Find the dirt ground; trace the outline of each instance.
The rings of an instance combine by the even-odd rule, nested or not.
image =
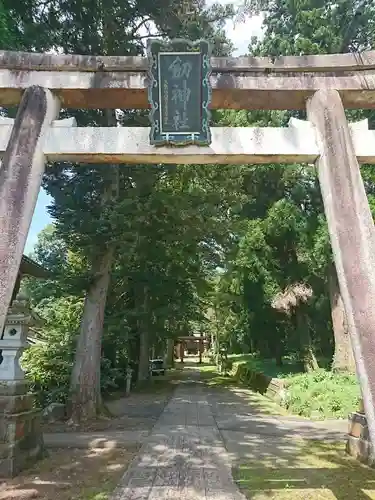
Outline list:
[[[86,422],[81,425],[73,425],[68,422],[43,423],[43,431],[46,433],[85,432],[127,430],[150,430],[160,416],[169,400],[171,395],[175,389],[179,379],[173,373],[169,376],[163,377],[152,383],[152,385],[148,384],[143,390],[139,389],[127,397],[120,397],[120,395],[115,399],[105,401],[105,415],[92,422]]]
[[[0,500],[29,500],[33,499],[44,500],[107,500],[119,481],[134,456],[139,448],[134,446],[127,449],[95,449],[85,450],[69,449],[49,451],[49,456],[36,464],[33,468],[26,471],[14,479],[0,482]]]
[[[49,456],[43,460],[36,463],[33,468],[26,470],[12,480],[0,480],[0,500],[107,500],[140,447],[131,445],[119,448],[81,449],[70,448],[48,450]],[[66,422],[43,423],[43,433],[54,433],[132,430],[150,430],[156,422],[169,400],[181,376],[181,370],[173,370],[166,376],[147,384],[144,388],[139,388],[128,397],[118,396],[105,402],[108,415],[91,422],[87,422],[81,425],[72,425]]]

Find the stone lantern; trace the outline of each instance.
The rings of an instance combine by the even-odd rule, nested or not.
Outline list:
[[[0,383],[5,381],[16,384],[24,381],[25,376],[20,364],[20,358],[24,350],[28,345],[27,338],[30,326],[34,323],[28,299],[26,295],[20,292],[17,296],[8,312],[3,334],[2,338],[0,341],[0,347],[2,351],[0,369]]]
[[[28,384],[25,378],[24,373],[20,365],[20,359],[24,350],[28,345],[27,338],[30,326],[35,325],[36,321],[31,311],[28,298],[23,293],[18,293],[9,309],[2,337],[0,342],[0,441],[2,452],[0,458],[0,477],[13,477],[43,455],[43,439],[41,427],[41,411],[35,408],[33,395],[28,392]]]

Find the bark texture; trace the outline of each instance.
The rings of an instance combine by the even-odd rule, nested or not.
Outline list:
[[[101,346],[105,307],[107,294],[110,281],[110,271],[113,258],[113,249],[109,249],[95,264],[93,268],[96,278],[86,294],[80,332],[71,379],[71,407],[70,416],[73,421],[78,422],[96,417],[101,405],[100,378]]]
[[[332,368],[336,371],[348,372],[355,373],[355,362],[346,317],[344,305],[339,288],[336,271],[334,265],[330,265],[328,278],[329,282],[329,292],[330,298],[332,323],[334,336],[335,346]]]
[[[308,325],[306,319],[305,314],[301,306],[295,311],[295,315],[297,334],[300,341],[300,351],[301,361],[303,364],[305,372],[308,373],[318,369],[319,367],[314,351]]]

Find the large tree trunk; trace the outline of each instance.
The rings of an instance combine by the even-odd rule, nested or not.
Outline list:
[[[279,367],[283,366],[283,347],[282,343],[279,338],[275,343],[275,354],[276,366],[280,366]]]
[[[85,300],[84,309],[71,379],[71,419],[76,422],[96,417],[101,404],[100,379],[101,345],[106,300],[110,279],[110,271],[113,258],[113,251],[111,247],[104,255],[99,258],[93,268],[96,279],[87,292]]]
[[[314,351],[309,330],[304,311],[300,306],[295,312],[295,316],[297,331],[299,337],[300,343],[300,357],[304,367],[305,372],[311,372],[318,369],[319,367]]]
[[[103,254],[99,256],[92,266],[92,271],[95,278],[86,295],[80,331],[71,379],[70,391],[71,395],[71,407],[70,411],[72,420],[78,422],[85,419],[95,418],[100,410],[101,402],[101,385],[100,380],[101,348],[105,308],[111,273],[111,268],[114,255],[114,245],[110,245]],[[101,199],[103,207],[110,201],[119,197],[119,165],[113,165],[109,172],[110,182],[104,191]],[[105,110],[105,117],[108,126],[117,126],[115,110]]]
[[[331,264],[328,276],[329,292],[331,307],[331,314],[334,337],[335,344],[335,348],[333,360],[332,369],[336,371],[345,371],[355,373],[356,370],[355,365],[354,356],[347,324],[346,315],[342,298],[339,287],[336,270],[334,264]]]

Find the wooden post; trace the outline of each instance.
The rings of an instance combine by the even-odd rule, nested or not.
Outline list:
[[[175,341],[176,340],[168,338],[170,339],[167,339],[166,351],[165,360],[166,368],[173,368],[174,364],[174,353],[175,345]]]
[[[184,341],[181,341],[180,344],[180,362],[183,363],[184,361]]]
[[[201,332],[200,337],[198,342],[199,346],[199,364],[202,364],[203,347],[203,335]]]
[[[352,345],[372,444],[370,461],[375,462],[374,448],[375,444],[375,260],[375,230],[352,139],[339,93],[335,90],[318,90],[307,104],[308,117],[315,127],[321,155],[317,162],[318,173],[339,285],[345,308]]]
[[[52,121],[57,117],[59,110],[59,102],[50,91],[38,86],[33,86],[26,90],[19,106],[17,114],[7,148],[5,152],[0,170],[0,333],[3,329],[7,312],[16,282],[23,252],[41,184],[45,161],[43,150],[43,146],[46,133]]]
[[[132,378],[132,373],[133,371],[129,366],[126,371],[126,394],[127,396],[130,395]]]

